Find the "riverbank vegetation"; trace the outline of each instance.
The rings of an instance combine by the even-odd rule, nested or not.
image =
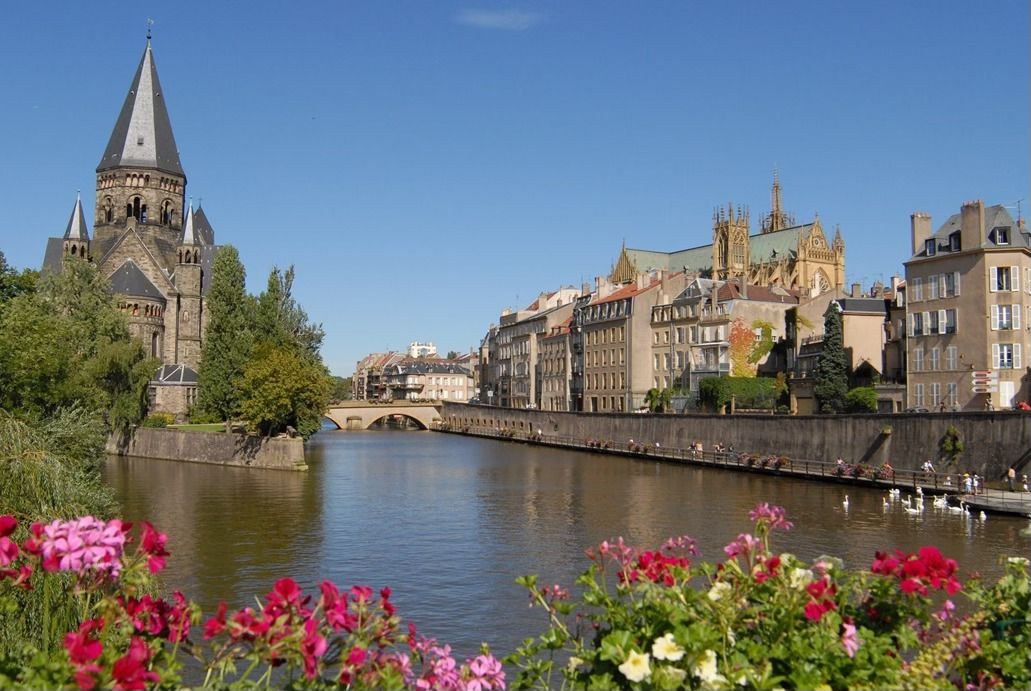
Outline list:
[[[234,247],[226,246],[221,249],[214,262],[212,285],[208,298],[210,319],[199,371],[199,403],[192,416],[194,422],[223,421],[228,429],[232,420],[244,418],[252,431],[270,436],[292,431],[306,438],[318,431],[330,398],[331,380],[319,353],[324,336],[321,325],[311,323],[307,314],[291,295],[295,273],[292,266],[285,271],[275,268],[270,273],[265,291],[255,298],[246,293],[244,268]]]
[[[148,594],[168,555],[166,537],[144,522],[132,552],[129,525],[89,518],[25,526],[9,516],[0,516],[0,607],[10,608],[12,593],[37,587],[40,577],[62,576],[68,580],[62,596],[80,609],[58,648],[45,652],[29,644],[0,649],[0,688],[259,688],[340,688],[499,689],[506,688],[673,689],[1026,688],[1031,684],[1028,559],[1008,558],[1006,573],[994,584],[975,576],[961,583],[958,564],[929,545],[914,552],[876,552],[868,570],[846,570],[838,558],[824,556],[810,562],[773,550],[773,533],[793,528],[782,508],[761,504],[750,513],[755,529],[732,540],[717,561],[703,562],[690,537],[671,538],[656,549],[639,550],[616,538],[588,551],[590,566],[577,582],[578,593],[528,577],[519,579],[547,622],[544,632],[528,639],[505,660],[516,673],[512,680],[488,649],[460,663],[447,646],[419,635],[414,625],[403,626],[386,589],[357,586],[344,590],[328,580],[308,595],[290,578],[279,579],[258,606],[233,610],[224,602],[205,620],[198,607],[179,591],[166,599]],[[199,670],[202,677],[190,678],[185,669]]]

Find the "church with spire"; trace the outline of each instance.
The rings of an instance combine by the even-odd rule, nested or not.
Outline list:
[[[772,286],[799,290],[811,297],[833,290],[843,290],[845,279],[845,244],[839,228],[832,239],[828,239],[818,215],[811,223],[799,224],[782,207],[779,177],[775,171],[771,194],[771,212],[761,219],[759,232],[752,235],[749,208],[729,204],[714,211],[711,244],[670,252],[626,248],[624,243],[609,278],[614,283],[632,282],[637,274],[657,269],[669,272],[683,271],[718,280],[738,278],[751,285]]]
[[[109,281],[118,306],[127,316],[132,334],[141,340],[149,353],[163,362],[150,386],[151,408],[184,419],[197,396],[197,375],[207,318],[204,299],[211,282],[211,270],[216,250],[214,232],[203,210],[192,206],[186,198],[187,179],[179,155],[158,74],[148,33],[146,46],[96,171],[96,193],[92,236],[78,195],[63,236],[48,239],[43,264],[43,272],[59,272],[65,257],[79,257],[92,262]]]

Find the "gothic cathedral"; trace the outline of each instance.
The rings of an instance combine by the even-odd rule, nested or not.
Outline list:
[[[845,281],[845,245],[839,229],[829,242],[819,218],[808,224],[796,224],[794,217],[782,210],[779,180],[775,173],[771,195],[772,209],[762,220],[760,232],[752,236],[748,209],[731,205],[714,211],[711,244],[673,252],[630,249],[623,246],[609,280],[616,282],[631,282],[638,272],[654,269],[694,272],[706,277],[721,280],[742,277],[751,285],[771,286],[776,285],[801,291],[807,296],[815,296],[833,289],[842,289]]]
[[[183,420],[197,397],[197,373],[206,323],[205,295],[210,285],[212,263],[216,250],[213,230],[202,209],[186,205],[186,176],[181,164],[148,36],[146,47],[96,172],[96,193],[92,240],[89,233],[80,198],[76,199],[65,234],[48,240],[43,271],[60,272],[64,256],[80,257],[95,263],[110,283],[119,308],[127,315],[132,333],[163,363],[150,384],[151,409],[172,413]]]

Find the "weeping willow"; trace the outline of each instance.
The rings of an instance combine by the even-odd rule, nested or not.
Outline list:
[[[75,407],[59,411],[45,419],[22,419],[0,409],[0,515],[14,515],[20,524],[14,537],[20,542],[28,535],[28,527],[33,522],[89,515],[105,518],[113,517],[117,508],[112,491],[101,482],[100,470],[106,431],[101,421],[85,409]],[[72,585],[67,575],[52,573],[36,580],[34,590],[18,592],[6,611],[0,613],[0,657],[24,645],[30,645],[42,650],[51,650],[59,646],[64,633],[75,628],[87,613],[78,611],[65,594]]]

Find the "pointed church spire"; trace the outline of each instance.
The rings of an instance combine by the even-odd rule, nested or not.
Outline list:
[[[628,254],[625,239],[622,244],[621,251],[616,263],[611,272],[609,279],[610,283],[628,283],[633,281],[638,273],[637,268],[633,261]]]
[[[142,57],[102,158],[97,168],[97,172],[125,166],[157,169],[172,174],[185,177],[179,156],[152,52],[148,26],[148,40]]]
[[[191,245],[200,245],[195,228],[193,207],[191,199],[184,224],[182,237],[179,244],[182,246]]]
[[[63,238],[67,240],[80,240],[89,241],[89,235],[81,203],[81,196],[77,191],[77,197]]]

